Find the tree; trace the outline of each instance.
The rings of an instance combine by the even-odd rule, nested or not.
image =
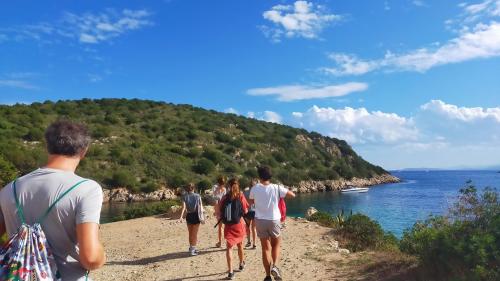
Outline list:
[[[0,157],[0,188],[1,188],[11,181],[16,177],[18,173],[13,164],[4,159],[4,158],[1,154]]]
[[[212,161],[211,161],[207,159],[200,159],[193,167],[193,171],[199,174],[203,174],[207,175],[215,169],[215,166]]]

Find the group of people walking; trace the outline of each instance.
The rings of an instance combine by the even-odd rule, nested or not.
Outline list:
[[[85,125],[65,120],[53,122],[46,130],[45,137],[48,155],[46,165],[13,181],[0,190],[0,237],[7,234],[9,241],[0,248],[0,280],[47,280],[80,281],[89,280],[88,272],[104,266],[106,259],[104,249],[99,239],[99,223],[103,197],[102,188],[97,182],[78,176],[75,172],[81,161],[85,156],[91,142],[90,133]],[[281,273],[277,266],[280,252],[281,231],[279,202],[286,197],[295,197],[294,193],[283,187],[270,182],[272,175],[269,167],[258,167],[259,180],[252,183],[251,189],[243,193],[237,178],[232,178],[226,183],[225,177],[220,177],[212,195],[216,198],[215,211],[218,221],[216,227],[218,231],[217,247],[222,247],[222,236],[226,243],[226,254],[228,270],[228,279],[233,279],[234,275],[232,254],[234,247],[238,248],[239,270],[244,270],[245,264],[243,241],[247,237],[246,247],[256,249],[255,238],[257,233],[262,249],[262,260],[266,276],[264,280],[282,280]],[[186,221],[189,235],[189,255],[198,255],[197,238],[200,223],[204,222],[203,203],[193,184],[189,184],[186,188],[181,219]]]
[[[227,279],[231,280],[235,277],[232,254],[234,247],[237,247],[239,260],[239,271],[245,270],[245,261],[243,241],[246,235],[247,239],[246,248],[256,249],[256,233],[260,241],[262,252],[262,261],[266,275],[264,281],[274,280],[282,280],[282,275],[277,265],[280,257],[281,225],[282,214],[279,205],[281,200],[286,197],[295,197],[294,193],[283,186],[271,183],[272,174],[270,168],[266,166],[258,167],[259,180],[253,180],[249,189],[242,193],[238,178],[232,178],[226,183],[226,179],[223,175],[218,178],[217,183],[212,189],[212,193],[215,200],[215,214],[218,221],[215,227],[218,233],[216,247],[222,247],[222,231],[226,246],[226,257],[228,269]],[[188,229],[189,241],[189,253],[194,256],[198,254],[197,246],[197,235],[200,223],[204,220],[203,208],[201,196],[194,192],[194,184],[189,184],[186,188],[186,193],[183,198],[183,206],[180,217],[181,222],[185,216]]]

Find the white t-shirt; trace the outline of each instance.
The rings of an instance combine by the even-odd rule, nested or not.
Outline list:
[[[278,205],[280,198],[284,198],[288,192],[288,189],[283,186],[275,184],[264,185],[260,183],[258,183],[251,189],[249,198],[254,200],[255,208],[255,216],[257,219],[270,220],[280,220],[281,216]],[[278,197],[279,192],[279,199]]]

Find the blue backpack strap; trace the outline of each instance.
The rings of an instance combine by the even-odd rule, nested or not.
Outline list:
[[[50,212],[57,203],[70,192],[78,186],[83,183],[89,180],[85,179],[77,183],[71,187],[58,197],[49,207],[44,214],[44,216],[43,214],[37,222],[41,224],[44,221]]]
[[[16,204],[17,212],[17,213],[22,224],[25,224],[25,220],[23,210],[20,204],[19,199],[17,195],[16,185],[17,177],[12,183],[13,188],[13,192]]]

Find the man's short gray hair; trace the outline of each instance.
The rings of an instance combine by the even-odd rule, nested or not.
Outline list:
[[[74,156],[78,155],[87,149],[91,142],[91,138],[88,130],[85,125],[65,120],[60,120],[49,125],[45,132],[45,137],[47,148],[49,154],[58,155]]]

